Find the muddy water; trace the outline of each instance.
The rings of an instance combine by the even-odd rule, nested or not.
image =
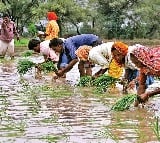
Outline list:
[[[145,107],[144,109],[140,108],[132,108],[128,111],[120,112],[109,111],[114,102],[122,95],[120,89],[116,89],[102,95],[95,94],[92,89],[80,89],[74,86],[74,83],[78,82],[79,76],[76,65],[67,75],[66,80],[67,84],[64,84],[65,80],[63,79],[59,79],[55,81],[52,81],[51,75],[43,75],[43,79],[35,79],[33,70],[22,77],[18,75],[16,66],[19,59],[18,57],[13,61],[7,60],[1,61],[0,66],[0,133],[0,143],[50,143],[54,142],[61,143],[113,143],[117,142],[124,143],[152,143],[158,142],[157,136],[154,132],[155,115],[159,117],[159,108],[158,104],[160,100],[158,97],[153,98]],[[30,58],[37,62],[43,60],[42,57]],[[69,87],[67,83],[71,84]]]

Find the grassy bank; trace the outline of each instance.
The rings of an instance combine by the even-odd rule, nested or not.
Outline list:
[[[29,40],[29,38],[26,38],[20,37],[20,41],[17,41],[15,38],[15,47],[27,47]]]
[[[122,39],[118,40],[116,39],[110,40],[105,40],[107,39],[104,40],[105,42],[110,41],[121,41],[129,45],[140,44],[145,46],[149,46],[153,47],[159,45],[160,47],[160,40],[158,39],[136,39],[132,40]]]
[[[152,46],[160,45],[160,40],[158,39],[151,39],[153,40],[147,39],[138,39],[130,40],[126,40],[120,39],[122,40],[117,40],[118,41],[121,41],[129,45],[138,44]],[[18,47],[16,48],[21,47],[27,47],[29,40],[29,38],[25,38],[21,37],[20,40],[20,41],[15,40],[15,47]],[[116,40],[116,39],[110,40],[105,39],[102,41],[106,42],[111,41],[116,41]]]

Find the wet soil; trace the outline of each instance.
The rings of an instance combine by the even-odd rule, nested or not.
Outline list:
[[[156,120],[155,117],[159,117],[159,104],[160,100],[159,96],[150,99],[144,108],[137,108],[131,107],[128,111],[118,112],[112,111],[110,110],[112,106],[120,97],[124,96],[120,87],[116,87],[103,94],[98,94],[94,92],[94,89],[90,88],[79,88],[74,85],[79,79],[79,74],[77,69],[77,65],[66,75],[66,79],[58,79],[55,81],[51,80],[54,73],[47,74],[43,74],[42,79],[35,79],[35,69],[22,76],[19,75],[17,71],[17,63],[20,58],[19,55],[12,61],[8,58],[5,60],[1,60],[0,65],[0,132],[0,142],[3,143],[118,143],[152,143],[158,142],[159,135],[154,132]],[[37,62],[43,61],[42,56],[29,57],[34,61]],[[94,72],[99,68],[95,67]]]

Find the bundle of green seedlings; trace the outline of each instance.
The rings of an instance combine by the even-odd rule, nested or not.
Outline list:
[[[104,75],[102,75],[99,77],[93,80],[92,84],[94,85],[92,86],[96,86],[96,92],[101,93],[106,92],[107,88],[114,86],[115,86],[115,84],[118,80],[119,82],[119,79],[112,77],[108,75],[102,74]]]
[[[90,76],[83,76],[82,78],[81,76],[79,83],[76,85],[82,87],[87,87],[92,86],[92,77]]]
[[[96,92],[101,93],[105,92],[106,91],[108,87],[110,87],[115,84],[116,81],[118,81],[118,79],[112,77],[107,75],[103,75],[99,77],[95,79],[94,80],[91,76],[87,76],[81,77],[79,83],[76,85],[83,87],[87,86],[87,87],[91,86],[95,86],[96,88]]]
[[[57,72],[57,69],[54,63],[52,62],[54,61],[47,61],[40,64],[40,69],[45,73],[53,72]]]
[[[17,65],[18,72],[20,75],[24,75],[25,74],[32,69],[32,66],[33,68],[36,64],[31,61],[27,59],[22,59],[24,60],[20,60],[18,63],[18,67]]]
[[[20,60],[18,63],[18,64],[17,68],[20,75],[24,75],[25,74],[29,71],[34,67],[39,67],[41,71],[45,72],[46,73],[53,71],[56,72],[57,70],[57,69],[53,62],[52,61],[48,61],[38,64],[34,63],[31,61],[27,59],[22,59],[24,60]]]
[[[23,53],[22,54],[23,57],[28,57],[32,55],[33,53],[33,51],[29,50],[28,50]]]
[[[129,94],[125,96],[120,99],[112,106],[111,110],[117,111],[121,111],[128,110],[132,103],[137,99],[137,95],[135,94]]]

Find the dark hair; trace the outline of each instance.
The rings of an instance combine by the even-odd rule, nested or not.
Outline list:
[[[9,14],[5,13],[3,15],[3,19],[5,17],[9,17]]]
[[[112,46],[111,51],[112,53],[115,49],[116,51],[116,48]]]
[[[39,43],[40,45],[40,41],[36,39],[31,39],[28,44],[28,46],[29,50],[33,50],[35,46],[36,47]]]
[[[62,45],[63,44],[63,40],[58,38],[52,38],[54,39],[50,40],[49,47],[53,47],[51,46],[56,47],[59,45]]]

